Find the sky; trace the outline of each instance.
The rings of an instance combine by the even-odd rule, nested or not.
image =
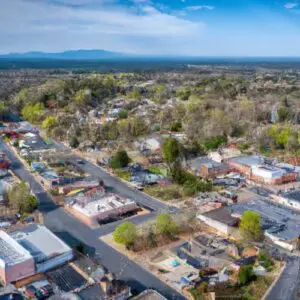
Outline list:
[[[0,53],[37,51],[54,52],[82,49],[99,49],[127,53],[161,55],[208,56],[300,56],[300,1],[268,0],[1,0],[0,13]]]

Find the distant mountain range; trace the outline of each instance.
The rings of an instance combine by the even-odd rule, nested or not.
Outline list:
[[[107,59],[116,58],[135,57],[135,55],[108,51],[102,50],[70,50],[72,51],[67,51],[55,53],[41,52],[14,53],[4,54],[5,55],[0,55],[0,59],[46,59],[77,60],[88,60]]]

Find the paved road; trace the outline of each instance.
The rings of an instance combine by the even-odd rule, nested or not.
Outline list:
[[[72,216],[65,212],[63,208],[57,207],[49,196],[31,174],[24,166],[19,159],[15,157],[10,148],[1,140],[0,143],[0,150],[6,154],[12,163],[12,168],[16,175],[30,184],[33,191],[38,197],[40,204],[40,209],[44,214],[45,225],[68,243],[72,243],[72,241],[81,241],[92,251],[98,253],[104,266],[110,271],[118,275],[118,277],[124,280],[133,288],[140,291],[150,287],[157,289],[161,293],[169,299],[185,299],[184,297],[165,284],[149,272],[144,269],[140,266],[112,248],[99,239],[99,235],[111,232],[117,224],[110,224],[108,227],[104,226],[98,229],[94,230],[85,225]],[[147,216],[141,216],[133,219],[136,223],[143,222]],[[109,182],[114,183],[109,176],[108,178]],[[98,172],[98,170],[93,167],[93,172]],[[129,192],[125,188],[123,192]],[[148,201],[147,198],[142,201]]]
[[[279,279],[269,294],[266,298],[266,300],[295,300],[300,299],[300,257],[290,257],[287,262],[286,268],[281,275]]]

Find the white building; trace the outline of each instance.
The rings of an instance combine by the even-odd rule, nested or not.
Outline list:
[[[33,258],[29,251],[28,251],[20,245],[11,237],[4,231],[0,231],[0,277],[2,282],[6,284],[31,276],[35,273],[35,267]]]
[[[80,213],[81,217],[91,226],[97,225],[99,221],[101,221],[124,214],[131,211],[137,210],[138,208],[137,204],[132,199],[122,198],[118,196],[113,194],[108,194],[110,195],[105,195],[101,196],[97,199],[93,199],[89,202],[88,198],[86,202],[79,198],[77,202],[75,197],[72,198],[76,200],[68,205],[75,211]]]
[[[25,249],[30,253],[34,260],[36,273],[40,273],[45,272],[49,270],[65,263],[69,261],[73,258],[73,252],[71,248],[67,245],[48,229],[44,226],[35,224],[31,224],[21,229],[11,232],[10,235],[21,247]]]

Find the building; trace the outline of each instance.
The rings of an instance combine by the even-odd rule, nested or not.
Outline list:
[[[146,290],[137,296],[132,299],[134,300],[168,300],[160,294],[155,290],[151,289],[148,289]]]
[[[215,161],[207,157],[198,157],[187,162],[187,168],[196,175],[205,178],[213,178],[222,175],[228,174],[231,170],[231,168],[227,165],[220,162]]]
[[[243,174],[249,179],[259,183],[266,184],[275,185],[290,182],[296,181],[298,176],[297,172],[293,169],[280,166],[280,164],[274,164],[274,162],[267,163],[263,157],[259,156],[240,156],[238,157],[231,158],[225,161],[231,168]]]
[[[10,235],[23,249],[30,253],[30,254],[34,260],[36,273],[45,272],[49,270],[65,263],[69,261],[73,258],[73,253],[72,249],[68,246],[54,234],[46,227],[42,225],[35,224],[31,224],[21,229],[11,232]]]
[[[222,207],[199,215],[196,217],[200,220],[204,222],[208,225],[220,232],[228,235],[232,234],[234,231],[234,227],[236,227],[239,221],[239,219],[234,217],[232,217],[230,213],[226,207]]]
[[[138,205],[133,200],[125,198],[112,194],[106,194],[102,188],[97,188],[85,192],[81,192],[74,196],[66,197],[65,202],[67,206],[80,215],[80,218],[84,220],[88,225],[92,226],[97,225],[101,221],[102,221],[122,215],[132,211],[138,210]]]
[[[297,249],[298,245],[298,239],[300,235],[300,212],[288,208],[280,205],[277,205],[270,201],[255,199],[257,200],[251,200],[244,203],[240,203],[232,205],[228,208],[232,211],[232,216],[241,217],[243,213],[247,210],[255,211],[260,214],[262,227],[265,236],[269,238],[273,243],[290,251]]]
[[[6,284],[31,276],[35,273],[35,266],[33,258],[28,250],[27,250],[22,246],[17,243],[13,238],[3,231],[0,231],[0,278],[3,283]]]

